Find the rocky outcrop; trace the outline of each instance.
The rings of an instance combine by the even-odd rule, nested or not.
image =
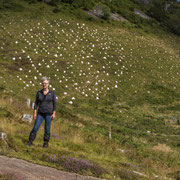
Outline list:
[[[50,180],[48,179],[55,180],[97,180],[99,179],[94,177],[88,176],[83,176],[75,173],[71,173],[55,169],[55,168],[48,167],[36,164],[19,159],[6,157],[4,156],[0,156],[0,177],[2,176],[3,178],[3,174],[7,174],[6,175],[5,177],[9,177],[7,176],[9,173],[10,177],[14,177],[14,179],[22,180],[26,179],[27,180]]]
[[[142,4],[146,5],[150,3],[150,0],[134,0],[137,2],[141,4]]]
[[[101,6],[98,6],[93,9],[89,11],[85,11],[87,14],[97,19],[101,18],[102,16],[103,18],[104,12],[103,14],[103,10]],[[128,21],[128,20],[116,13],[111,13],[110,18],[116,21]]]
[[[145,19],[150,19],[150,17],[146,15],[146,14],[139,10],[135,9],[134,12],[135,14]]]

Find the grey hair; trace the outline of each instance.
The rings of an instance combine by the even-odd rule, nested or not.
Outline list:
[[[42,80],[42,82],[46,80],[48,83],[48,85],[50,81],[48,77],[42,77],[41,82]]]

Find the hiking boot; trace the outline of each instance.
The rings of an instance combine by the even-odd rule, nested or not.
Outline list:
[[[48,148],[48,142],[44,142],[43,147],[44,148]]]
[[[48,144],[50,137],[50,133],[44,133],[44,142],[43,146],[44,148],[48,148]]]
[[[32,141],[27,141],[29,142],[25,145],[28,146],[29,146],[33,145]]]
[[[27,146],[29,146],[33,145],[33,142],[36,136],[36,133],[35,133],[31,131],[29,137],[29,142],[28,140]]]

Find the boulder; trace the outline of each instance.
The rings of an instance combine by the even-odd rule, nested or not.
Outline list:
[[[22,120],[27,122],[32,123],[33,117],[32,115],[28,114],[23,114],[23,116]]]

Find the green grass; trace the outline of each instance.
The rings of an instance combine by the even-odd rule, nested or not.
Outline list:
[[[1,11],[0,41],[0,89],[1,93],[0,98],[0,131],[7,132],[7,142],[0,141],[0,153],[9,156],[21,158],[26,160],[60,169],[72,171],[72,165],[68,170],[63,163],[62,156],[68,158],[73,157],[77,163],[82,159],[92,163],[98,169],[97,173],[91,169],[86,170],[82,168],[78,173],[111,179],[153,179],[154,175],[173,177],[177,176],[179,165],[179,136],[180,132],[178,123],[174,123],[171,119],[179,119],[179,102],[180,98],[179,75],[179,61],[180,53],[179,48],[180,38],[174,35],[160,30],[156,30],[151,29],[150,34],[139,30],[118,24],[114,25],[98,21],[89,21],[87,16],[78,19],[78,15],[70,15],[68,12],[79,13],[79,17],[83,17],[83,12],[72,9],[67,5],[57,13],[52,13],[53,7],[40,3],[32,4],[22,1],[13,1],[24,7],[22,12],[6,11]],[[57,117],[52,124],[52,134],[49,149],[42,149],[43,137],[43,124],[39,131],[33,146],[29,148],[25,146],[33,124],[24,123],[21,119],[23,113],[32,113],[31,109],[25,106],[26,97],[34,101],[36,91],[41,88],[39,84],[41,77],[39,73],[50,77],[52,87],[58,97],[57,110]],[[163,148],[154,150],[158,143],[169,147],[166,152]],[[148,177],[141,177],[131,171],[139,171]],[[111,128],[112,138],[109,140],[109,132]],[[50,161],[52,154],[55,162]],[[27,56],[31,56],[32,64]],[[32,44],[28,45],[25,39]],[[91,48],[94,43],[95,48]],[[58,57],[53,56],[58,53]],[[48,64],[52,68],[47,68]],[[68,103],[73,100],[73,104]]]

